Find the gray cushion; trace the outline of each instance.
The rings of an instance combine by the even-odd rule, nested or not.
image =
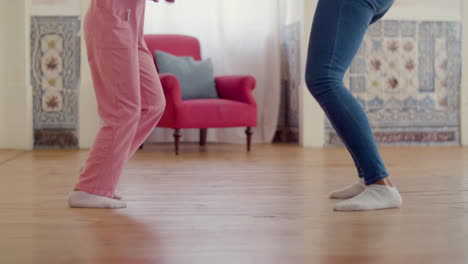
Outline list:
[[[158,67],[160,73],[167,73],[174,74],[178,79],[180,83],[182,98],[183,100],[200,99],[205,99],[218,98],[214,79],[213,66],[210,59],[202,61],[196,61],[191,57],[179,57],[160,51],[156,51],[155,54]]]

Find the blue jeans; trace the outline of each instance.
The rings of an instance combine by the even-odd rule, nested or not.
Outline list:
[[[345,144],[353,159],[360,177],[365,179],[367,185],[373,184],[384,179],[389,175],[380,155],[367,116],[358,102],[344,85],[343,80],[345,73],[350,66],[360,46],[368,27],[382,17],[391,7],[393,0],[319,0],[314,19],[309,45],[306,75],[307,86],[326,114],[337,133]]]

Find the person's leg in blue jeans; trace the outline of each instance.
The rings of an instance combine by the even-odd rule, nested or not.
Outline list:
[[[389,175],[380,155],[367,116],[358,102],[343,84],[344,76],[360,46],[369,25],[382,17],[392,4],[392,0],[319,0],[311,33],[306,74],[306,80],[309,90],[320,105],[349,151],[358,170],[361,181],[341,191],[346,191],[330,196],[334,198],[352,198],[336,205],[335,210],[368,210],[398,207],[401,205],[401,197],[388,179]]]

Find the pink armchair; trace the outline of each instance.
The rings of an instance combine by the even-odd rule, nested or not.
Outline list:
[[[257,105],[252,93],[256,85],[256,81],[254,77],[250,76],[223,76],[215,78],[216,87],[219,99],[210,99],[182,100],[179,82],[176,76],[169,74],[159,74],[166,99],[166,108],[158,127],[169,128],[174,129],[175,149],[177,156],[179,153],[179,147],[181,135],[181,129],[191,129],[195,128],[200,129],[200,146],[206,145],[207,129],[212,128],[246,127],[247,143],[247,151],[251,150],[251,138],[253,133],[252,128],[257,126]],[[199,41],[194,37],[179,35],[146,35],[145,40],[148,47],[153,56],[156,50],[160,50],[178,56],[191,56],[196,60],[201,61],[201,51]]]

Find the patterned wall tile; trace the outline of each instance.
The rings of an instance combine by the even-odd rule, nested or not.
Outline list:
[[[383,33],[383,29],[382,25],[384,25],[381,23],[376,23],[372,25],[371,25],[369,29],[368,30],[367,34],[372,37],[381,37]]]
[[[457,22],[448,22],[446,23],[447,29],[447,36],[449,40],[460,41],[461,41],[462,33],[462,27],[461,23]]]
[[[350,72],[354,74],[357,74],[366,73],[366,63],[364,58],[360,57],[355,60],[350,69]],[[361,50],[363,50],[362,48]]]
[[[400,22],[401,36],[403,37],[407,37],[414,38],[415,34],[416,36],[417,22],[413,21],[402,21]],[[383,23],[378,23],[381,24]]]
[[[80,73],[80,22],[78,17],[31,17],[31,79],[33,90],[34,125],[35,135],[35,147],[77,147],[78,143],[76,130],[78,126],[78,93]]]
[[[372,25],[363,42],[363,51],[358,54],[345,78],[345,82],[367,112],[378,142],[384,144],[435,144],[452,145],[460,143],[459,102],[461,71],[461,24],[457,22],[406,21],[384,20]],[[326,121],[326,136],[328,145],[342,144],[328,121]]]
[[[366,78],[363,76],[354,76],[350,78],[350,87],[349,85],[350,90],[354,93],[366,92]]]
[[[397,37],[399,34],[400,30],[400,26],[398,21],[388,21],[388,22],[383,24],[384,36],[387,37]]]

